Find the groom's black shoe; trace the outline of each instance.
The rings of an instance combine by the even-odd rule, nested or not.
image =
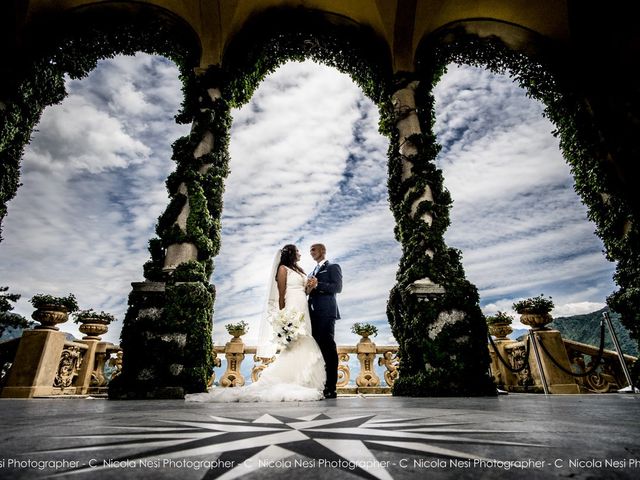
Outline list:
[[[324,391],[324,398],[327,399],[333,399],[337,398],[337,393],[334,391]]]

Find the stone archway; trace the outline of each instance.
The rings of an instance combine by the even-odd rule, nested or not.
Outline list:
[[[607,302],[611,309],[621,314],[623,324],[640,343],[640,320],[637,313],[640,300],[638,293],[638,249],[640,233],[637,227],[636,198],[631,190],[628,176],[630,167],[615,158],[600,123],[601,119],[592,107],[588,89],[580,86],[580,78],[576,78],[581,72],[572,61],[567,62],[570,52],[557,49],[556,45],[531,30],[509,23],[483,19],[455,22],[424,38],[416,54],[417,75],[421,79],[418,103],[424,111],[434,115],[432,90],[446,65],[452,62],[481,66],[497,73],[509,72],[520,86],[545,105],[545,114],[556,126],[555,135],[560,138],[560,146],[564,157],[571,167],[576,191],[589,210],[589,217],[597,226],[596,234],[604,241],[607,259],[618,262],[614,278],[620,289],[608,297]],[[629,153],[620,143],[617,154],[623,156]],[[426,120],[423,124],[431,132],[431,123]],[[613,101],[608,108],[620,108]]]
[[[60,102],[66,95],[64,84],[64,74],[74,79],[85,77],[94,67],[98,60],[120,54],[133,54],[139,51],[167,56],[179,66],[182,76],[189,77],[200,56],[201,48],[197,35],[183,19],[163,8],[140,4],[128,5],[106,3],[98,5],[84,6],[36,18],[24,28],[16,42],[13,69],[0,77],[0,242],[2,220],[6,214],[6,203],[15,196],[19,183],[19,166],[24,148],[45,107]]]
[[[3,144],[0,156],[3,171],[2,200],[6,201],[14,195],[18,185],[19,162],[24,147],[43,109],[48,105],[61,101],[65,95],[63,78],[66,73],[73,78],[81,78],[94,68],[98,60],[118,54],[132,54],[139,51],[164,55],[177,64],[187,85],[195,84],[194,68],[200,56],[199,38],[185,21],[165,9],[143,4],[128,5],[108,4],[84,7],[65,12],[55,21],[55,31],[51,30],[53,23],[45,25],[35,24],[31,27],[35,32],[26,46],[23,70],[17,71],[12,93],[4,100]],[[176,334],[159,319],[150,315],[157,335],[138,338],[130,335],[131,327],[125,322],[122,345],[128,353],[128,360],[135,372],[136,357],[145,358],[150,353],[179,349],[181,356],[187,351],[198,357],[209,358],[211,350],[211,340],[206,341],[207,335],[189,337],[193,344],[188,343],[185,335]],[[181,295],[182,289],[188,289],[192,296],[200,296],[192,302],[194,307],[209,326],[213,299],[207,280],[199,282],[200,288],[178,287],[176,295]],[[207,379],[206,373],[201,373],[197,365],[188,364],[188,359],[178,367],[176,361],[166,365],[167,374],[179,375],[183,384],[193,382],[190,376]],[[211,220],[203,211],[202,203],[193,202],[193,210],[197,215],[196,228]],[[192,120],[193,110],[186,99],[177,120],[189,124]],[[136,380],[143,384],[145,375],[155,378],[152,369],[138,368]],[[163,355],[157,355],[149,365],[153,368],[162,368]],[[154,263],[150,262],[145,268],[146,276],[154,276]],[[158,253],[160,245],[152,241],[150,245],[152,256]],[[184,321],[174,317],[169,321],[182,326]],[[159,348],[149,349],[149,345],[159,344]],[[167,337],[177,341],[166,343]]]
[[[250,22],[248,27],[240,32],[229,46],[222,67],[215,66],[199,72],[187,93],[187,102],[191,107],[194,120],[191,135],[174,143],[174,156],[179,166],[168,182],[171,199],[170,205],[159,221],[157,232],[160,238],[153,240],[153,258],[145,270],[147,281],[135,285],[130,298],[131,305],[123,332],[123,347],[144,344],[146,355],[136,355],[135,364],[125,366],[119,381],[111,389],[111,396],[130,398],[166,396],[182,396],[182,391],[193,392],[205,390],[211,371],[211,306],[213,291],[207,291],[213,256],[218,253],[222,196],[228,161],[227,147],[230,124],[229,108],[246,102],[262,79],[272,69],[288,60],[311,57],[355,74],[360,73],[361,86],[378,95],[378,101],[384,97],[368,79],[378,78],[383,89],[387,84],[382,61],[372,70],[367,62],[371,54],[358,26],[339,17],[328,18],[316,12],[284,11],[270,11]],[[193,383],[185,383],[184,372],[198,371],[198,378],[192,375]],[[151,312],[159,312],[155,321],[147,319]],[[186,358],[192,358],[195,363],[185,364]],[[205,347],[194,350],[193,344]],[[157,358],[162,355],[160,370]],[[348,64],[344,58],[356,59]],[[341,58],[339,49],[345,50]]]
[[[135,286],[123,334],[123,348],[145,345],[146,356],[136,355],[136,360],[127,364],[112,391],[113,396],[180,396],[180,389],[190,392],[203,390],[211,361],[204,348],[193,349],[210,341],[211,320],[203,313],[211,303],[206,291],[212,258],[219,248],[219,222],[223,181],[227,171],[228,107],[244,103],[267,72],[287,60],[311,58],[348,73],[381,108],[383,132],[391,137],[390,172],[390,201],[398,223],[397,236],[405,252],[389,307],[392,329],[400,342],[402,382],[396,393],[404,395],[488,395],[496,393],[487,373],[486,329],[475,287],[465,280],[458,254],[445,246],[442,236],[447,226],[450,200],[441,183],[441,176],[424,150],[420,122],[416,113],[414,96],[415,82],[405,82],[406,76],[391,77],[390,56],[380,55],[378,39],[367,30],[345,19],[316,12],[276,10],[253,20],[228,47],[222,67],[201,72],[187,98],[197,99],[191,135],[176,142],[173,153],[179,167],[168,183],[172,201],[159,223],[154,259],[145,273],[148,281]],[[415,333],[415,326],[425,327],[426,337],[405,334],[406,328]],[[198,371],[198,378],[191,374],[192,383],[184,383],[186,371]],[[425,372],[432,377],[425,382]]]

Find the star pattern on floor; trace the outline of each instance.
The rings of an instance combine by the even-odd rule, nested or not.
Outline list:
[[[547,447],[543,445],[492,439],[507,434],[522,434],[527,432],[512,430],[491,430],[470,428],[466,423],[434,423],[425,418],[383,418],[378,415],[353,416],[332,418],[322,413],[298,418],[265,414],[252,420],[229,417],[211,416],[201,420],[165,420],[155,426],[115,426],[103,427],[117,430],[112,433],[60,436],[53,438],[83,440],[83,444],[38,452],[44,454],[90,451],[96,453],[128,449],[143,449],[141,453],[119,456],[113,460],[119,462],[152,459],[216,458],[221,466],[205,471],[202,478],[235,479],[268,465],[276,465],[283,460],[302,456],[348,472],[362,478],[391,479],[390,473],[376,457],[372,451],[383,451],[422,456],[492,461],[497,459],[478,456],[465,451],[459,446],[470,445],[524,447]],[[93,466],[57,473],[65,475],[109,468],[102,466]],[[476,439],[468,435],[480,435]]]

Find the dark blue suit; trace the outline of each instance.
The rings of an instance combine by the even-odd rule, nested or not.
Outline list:
[[[317,287],[310,292],[308,300],[312,330],[312,334],[319,346],[325,361],[327,378],[325,387],[325,391],[336,392],[338,359],[335,338],[335,322],[340,316],[335,294],[342,292],[342,273],[339,265],[324,261],[315,275],[318,281]]]

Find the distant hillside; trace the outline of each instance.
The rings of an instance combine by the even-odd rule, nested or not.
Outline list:
[[[8,327],[3,333],[0,337],[0,341],[4,341],[14,339],[12,338],[17,338],[21,336],[24,329],[20,328],[16,328]]]
[[[525,329],[514,329],[512,333],[508,335],[508,339],[509,338],[513,340],[520,341],[524,335],[529,333],[529,329],[527,328],[523,328]]]
[[[607,306],[601,310],[587,314],[555,318],[553,322],[549,326],[560,331],[562,336],[566,338],[590,345],[599,346],[600,342],[600,322],[602,318],[602,313],[610,310]],[[634,340],[630,338],[629,333],[621,324],[619,320],[620,316],[616,313],[610,312],[610,316],[620,344],[623,353],[634,356],[639,356],[638,345]],[[615,350],[608,328],[605,326],[605,349]]]

